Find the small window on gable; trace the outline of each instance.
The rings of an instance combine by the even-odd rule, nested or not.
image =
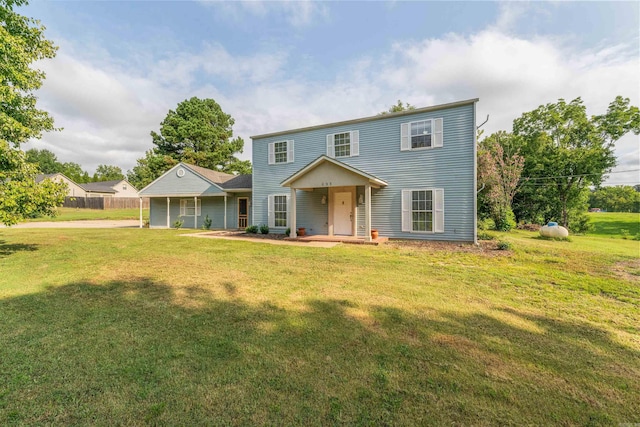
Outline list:
[[[123,188],[122,186],[123,190],[127,190],[127,185],[125,184],[123,184]]]
[[[443,146],[443,118],[437,118],[435,119],[429,119],[401,124],[401,151],[418,150],[423,149],[434,148]]]
[[[294,140],[286,140],[284,141],[280,141],[269,143],[268,148],[268,164],[290,163],[294,161],[294,153],[293,149],[294,145]]]

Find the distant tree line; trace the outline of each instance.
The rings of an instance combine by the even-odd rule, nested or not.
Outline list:
[[[46,174],[62,173],[74,182],[79,183],[99,182],[104,181],[120,180],[124,179],[124,175],[120,167],[111,165],[99,165],[92,176],[77,163],[71,162],[60,162],[55,154],[49,150],[44,149],[40,150],[36,149],[30,149],[25,152],[26,161],[35,164],[41,173]]]
[[[590,192],[588,203],[590,208],[598,208],[608,212],[629,212],[640,213],[640,184],[635,186],[610,186],[598,188]]]

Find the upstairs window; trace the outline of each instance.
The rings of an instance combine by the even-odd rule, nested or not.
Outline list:
[[[268,164],[273,164],[290,163],[294,161],[294,140],[284,140],[286,141],[281,141],[269,143],[268,148]]]
[[[401,124],[401,151],[406,151],[443,147],[443,118],[437,118],[405,123]]]
[[[334,158],[359,156],[359,131],[355,131],[345,132],[327,135],[327,156]]]

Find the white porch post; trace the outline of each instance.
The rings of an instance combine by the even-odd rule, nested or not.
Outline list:
[[[224,198],[224,229],[227,229],[227,196],[225,193]]]
[[[198,228],[197,223],[197,212],[198,214],[197,207],[197,203],[198,199],[197,196],[194,196],[194,229],[196,229]]]
[[[140,206],[139,204],[139,228],[143,228],[143,200],[141,196],[139,199]]]
[[[290,238],[297,238],[296,211],[296,189],[292,187],[290,189],[291,193],[290,202],[290,213],[291,217],[290,224]]]
[[[365,239],[367,241],[371,241],[371,186],[368,182],[365,186],[365,234],[366,232]]]
[[[170,228],[170,199],[171,198],[167,197],[167,219],[166,217],[167,223],[167,228]]]

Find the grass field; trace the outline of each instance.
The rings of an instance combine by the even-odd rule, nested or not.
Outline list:
[[[613,237],[623,237],[632,238],[640,234],[640,213],[619,213],[595,212],[587,214],[589,215],[594,226],[594,230],[589,234],[597,235],[601,235]]]
[[[139,208],[127,209],[107,209],[103,210],[97,209],[86,209],[66,208],[62,207],[57,209],[58,214],[53,217],[41,217],[29,219],[28,222],[53,221],[66,221],[89,220],[116,220],[139,219]],[[149,209],[143,209],[143,219],[148,220],[149,216]]]
[[[105,230],[39,229],[2,229],[0,239],[0,424],[199,425],[258,424],[455,425],[615,425],[640,421],[640,242],[600,236],[576,236],[569,242],[541,240],[533,233],[521,231],[499,236],[513,245],[513,251],[486,251],[463,248],[435,249],[406,246],[311,248],[181,237],[176,230],[123,229]]]

